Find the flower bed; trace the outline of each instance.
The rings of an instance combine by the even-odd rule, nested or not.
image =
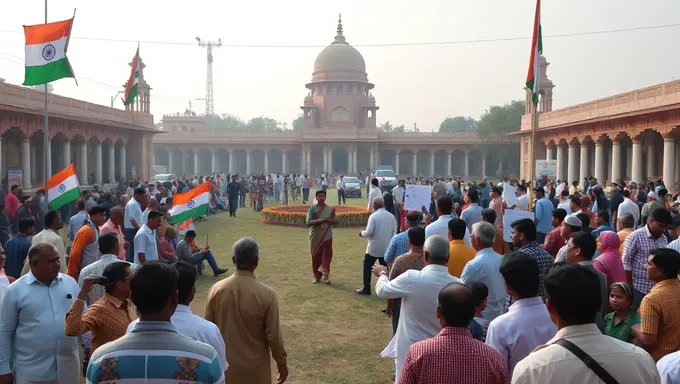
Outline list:
[[[293,206],[277,206],[263,209],[261,212],[261,222],[265,224],[293,226],[306,227],[306,220],[307,212],[311,205],[295,205]],[[366,208],[355,206],[336,206],[336,215],[340,222],[337,226],[351,227],[354,226],[366,226],[370,213]]]

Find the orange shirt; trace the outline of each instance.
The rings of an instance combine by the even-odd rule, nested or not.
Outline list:
[[[95,241],[96,236],[93,228],[89,225],[83,225],[78,231],[73,241],[69,258],[69,262],[67,270],[67,274],[74,278],[77,282],[78,281],[83,251],[86,245]]]
[[[465,244],[464,240],[450,240],[450,253],[448,265],[449,274],[459,279],[466,264],[475,257],[476,251]]]

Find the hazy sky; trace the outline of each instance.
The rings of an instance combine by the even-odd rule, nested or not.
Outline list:
[[[141,40],[141,55],[146,65],[145,76],[152,89],[151,108],[157,122],[165,114],[183,111],[192,102],[194,111],[205,111],[204,103],[195,99],[205,97],[205,50],[196,46],[195,36],[205,39],[221,39],[227,45],[214,51],[214,93],[216,113],[231,113],[244,119],[265,115],[291,125],[307,92],[303,85],[311,79],[315,56],[334,39],[338,12],[342,12],[345,35],[349,43],[356,46],[365,58],[369,80],[376,85],[373,93],[380,108],[377,120],[412,126],[414,121],[422,131],[436,130],[446,116],[467,115],[479,117],[489,105],[524,98],[523,88],[529,56],[530,40],[419,46],[362,47],[358,45],[497,39],[531,36],[534,0],[494,0],[474,1],[450,0],[291,1],[125,0],[110,1],[50,0],[49,21],[68,19],[76,7],[77,14],[68,54],[81,86],[68,79],[55,82],[55,93],[106,105],[129,76],[128,64],[135,51],[137,43],[108,41],[100,39]],[[554,109],[680,78],[678,42],[680,26],[636,31],[551,38],[555,35],[656,26],[680,23],[680,0],[555,0],[543,2],[544,53],[551,65],[547,74],[555,84]],[[21,25],[43,23],[43,0],[4,1],[0,15],[0,76],[17,85],[23,81],[24,39]],[[231,44],[316,46],[309,48],[256,48],[227,46]]]

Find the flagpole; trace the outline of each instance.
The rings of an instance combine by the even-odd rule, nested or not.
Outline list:
[[[48,83],[44,83],[44,126],[43,149],[43,176],[45,189],[44,194],[44,199],[45,203],[44,210],[45,214],[49,209],[49,200],[48,193],[49,189],[48,182],[50,175],[49,165],[51,161],[47,156],[52,154],[48,149],[49,143],[48,98]],[[45,9],[44,7],[45,15],[45,25],[48,21],[48,0],[45,0]]]
[[[530,152],[530,172],[529,176],[530,181],[528,201],[528,210],[532,211],[533,207],[533,203],[535,182],[535,151],[536,131],[538,127],[538,117],[537,104],[532,103],[531,118],[532,124],[531,129]]]

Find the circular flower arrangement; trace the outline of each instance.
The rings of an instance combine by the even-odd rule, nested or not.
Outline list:
[[[265,224],[293,226],[306,227],[306,217],[310,205],[295,205],[293,206],[277,206],[268,208],[264,208],[261,212],[261,222]],[[336,226],[342,226],[346,227],[357,226],[366,226],[370,212],[362,206],[338,206],[334,207],[336,211],[336,216],[339,222]]]

